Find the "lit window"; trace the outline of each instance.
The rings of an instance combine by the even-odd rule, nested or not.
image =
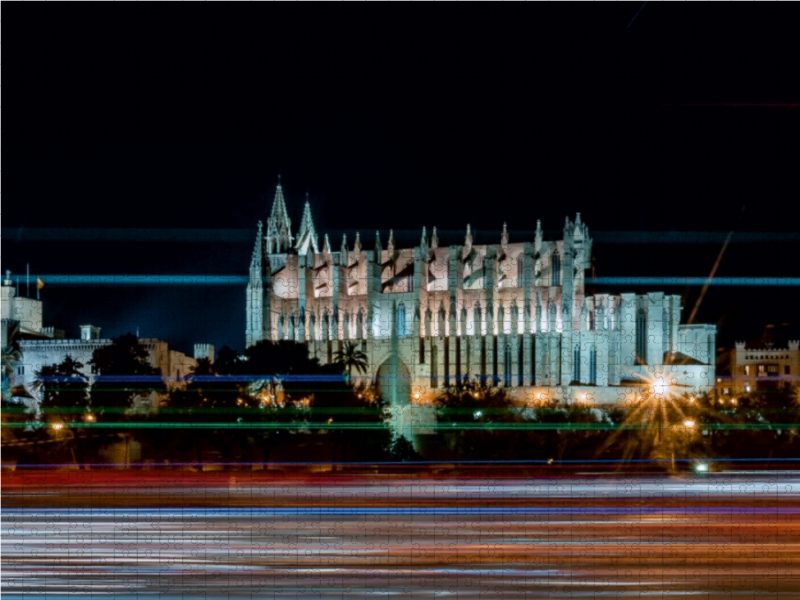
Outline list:
[[[559,253],[555,252],[552,257],[551,261],[552,277],[552,285],[557,286],[561,285],[561,265]]]
[[[750,366],[748,365],[747,364],[744,368],[744,374],[746,375],[750,375]]]

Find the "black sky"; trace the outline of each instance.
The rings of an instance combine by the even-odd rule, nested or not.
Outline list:
[[[456,10],[349,9],[260,7],[222,17],[197,9],[192,19],[167,20],[163,14],[109,13],[100,19],[19,9],[18,27],[6,32],[5,202],[3,208],[3,267],[21,273],[29,261],[35,273],[246,273],[252,243],[99,242],[84,228],[120,228],[141,231],[169,228],[250,229],[267,216],[279,172],[297,225],[304,195],[309,190],[318,230],[359,230],[369,247],[377,230],[405,230],[416,240],[422,225],[461,232],[468,221],[491,241],[506,220],[512,234],[534,229],[537,218],[553,233],[579,210],[592,231],[679,231],[796,232],[798,112],[800,73],[790,14],[776,9],[713,9],[647,4],[629,27],[638,3],[606,5],[469,5]],[[111,336],[137,328],[187,349],[194,340],[244,345],[244,290],[236,288],[133,289],[45,287],[45,321],[74,333],[79,321],[92,320]],[[598,275],[708,275],[720,245],[597,245],[595,251]],[[766,289],[773,301],[766,307],[757,301],[765,289],[712,289],[699,316],[720,325],[723,340],[757,335],[764,323],[794,319],[798,291]],[[799,275],[797,242],[759,244],[732,243],[719,272],[729,276]],[[70,229],[86,241],[47,241],[39,228]],[[672,290],[684,294],[689,314],[697,289]],[[442,243],[461,243],[460,233]]]

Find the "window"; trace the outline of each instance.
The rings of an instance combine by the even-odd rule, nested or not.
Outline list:
[[[552,278],[552,286],[561,286],[561,266],[560,257],[557,251],[553,255],[551,260]]]
[[[597,357],[596,348],[592,347],[590,350],[589,378],[589,384],[596,384],[597,382],[596,372],[597,362]]]
[[[759,376],[763,376],[766,372],[766,367],[764,364],[761,364],[757,365],[757,371]]]
[[[640,365],[647,365],[647,314],[644,309],[640,309],[637,316],[636,327],[636,363]]]
[[[512,368],[511,351],[510,345],[506,345],[505,349],[504,358],[504,366],[505,364],[504,373],[504,385],[507,387],[511,387],[512,378],[512,374],[511,372]]]
[[[784,374],[789,375],[790,373],[790,367],[789,365],[785,365],[784,368]]]
[[[750,375],[750,366],[748,365],[747,364],[744,368],[744,374],[746,375]]]
[[[17,367],[17,374],[20,375],[24,375],[25,373],[25,367],[22,365],[21,365]]]
[[[723,393],[724,395],[728,395],[729,393],[729,388],[725,387],[724,389],[723,387]]]
[[[573,353],[573,363],[574,367],[573,372],[573,380],[580,382],[581,375],[580,366],[580,346],[576,344]]]
[[[403,338],[406,334],[406,321],[405,306],[401,301],[397,308],[397,336]]]

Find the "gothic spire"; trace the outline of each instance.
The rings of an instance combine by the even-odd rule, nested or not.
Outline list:
[[[435,226],[433,228],[431,240],[431,249],[434,250],[438,248],[439,241],[438,239],[437,230]]]
[[[473,239],[470,224],[467,224],[465,239],[464,245],[468,253],[471,249],[473,243]]]
[[[353,252],[357,253],[355,254],[360,254],[362,250],[362,247],[360,239],[360,233],[356,231],[356,236],[354,244]]]
[[[341,242],[340,252],[341,260],[343,265],[347,265],[347,259],[348,255],[347,244],[346,234],[343,234],[342,243]]]
[[[391,256],[394,252],[395,244],[393,235],[393,231],[394,230],[390,229],[388,242],[387,243],[387,249]]]
[[[318,253],[318,245],[317,234],[315,230],[311,213],[310,203],[308,199],[308,192],[307,194],[299,231],[297,237],[296,247],[299,254],[307,254],[309,247],[313,248],[314,253]]]
[[[253,251],[251,262],[251,269],[259,269],[261,265],[263,250],[264,252],[263,241],[263,224],[259,220],[255,245]]]
[[[427,258],[428,245],[426,228],[424,225],[422,229],[422,234],[420,244],[420,249],[424,257]]]
[[[504,249],[508,244],[509,239],[508,236],[507,227],[507,223],[504,222],[503,225],[501,237],[501,245]]]
[[[329,238],[327,232],[324,236],[324,245],[323,252],[329,255],[331,254],[331,248]]]
[[[291,221],[288,215],[279,175],[279,181],[276,188],[276,191],[270,216],[267,221],[267,238],[268,252],[280,253],[290,248],[292,244],[293,238],[291,234]]]
[[[379,231],[376,231],[376,238],[374,250],[374,259],[375,263],[380,264],[382,263],[382,247],[380,239]]]

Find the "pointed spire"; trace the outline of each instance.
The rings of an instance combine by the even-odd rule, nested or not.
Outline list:
[[[314,253],[318,253],[318,247],[317,234],[315,230],[311,213],[310,203],[308,199],[308,193],[306,193],[306,200],[299,230],[297,237],[297,241],[296,248],[299,254],[307,254],[309,247],[313,248]]]
[[[387,243],[387,249],[390,255],[394,255],[395,244],[393,235],[393,231],[394,230],[390,229],[388,242]]]
[[[374,259],[375,263],[380,264],[382,263],[382,248],[379,231],[376,231],[376,238],[374,250]]]
[[[537,219],[537,224],[535,233],[534,250],[537,254],[540,252],[542,243],[543,236],[541,226],[541,221]]]
[[[427,257],[428,245],[426,228],[424,225],[422,229],[422,234],[420,244],[420,248],[421,252],[426,259]]]
[[[574,237],[579,240],[583,238],[584,230],[585,226],[583,224],[581,220],[581,214],[579,211],[576,215],[576,219],[574,225]]]
[[[439,243],[436,226],[434,226],[432,231],[431,244],[431,249],[434,250],[438,248]]]
[[[355,239],[353,251],[358,254],[360,254],[362,250],[362,247],[360,239],[360,233],[356,231],[356,237]]]
[[[471,230],[471,225],[467,223],[465,239],[464,245],[467,250],[467,254],[470,251],[473,243],[473,238]]]
[[[324,253],[328,254],[329,255],[332,253],[328,234],[326,233],[324,237],[324,250],[323,248]]]
[[[279,179],[270,216],[267,221],[267,228],[268,244],[270,251],[279,253],[284,251],[291,247],[293,239],[291,232],[291,223],[286,206],[279,175]]]
[[[505,248],[508,244],[509,239],[508,238],[507,225],[504,221],[501,236],[501,245]]]
[[[251,260],[251,269],[260,269],[262,259],[262,255],[264,251],[263,238],[263,224],[259,220],[258,225],[257,234]]]
[[[340,249],[340,259],[343,265],[347,265],[347,259],[348,255],[346,234],[343,234],[342,242]]]

